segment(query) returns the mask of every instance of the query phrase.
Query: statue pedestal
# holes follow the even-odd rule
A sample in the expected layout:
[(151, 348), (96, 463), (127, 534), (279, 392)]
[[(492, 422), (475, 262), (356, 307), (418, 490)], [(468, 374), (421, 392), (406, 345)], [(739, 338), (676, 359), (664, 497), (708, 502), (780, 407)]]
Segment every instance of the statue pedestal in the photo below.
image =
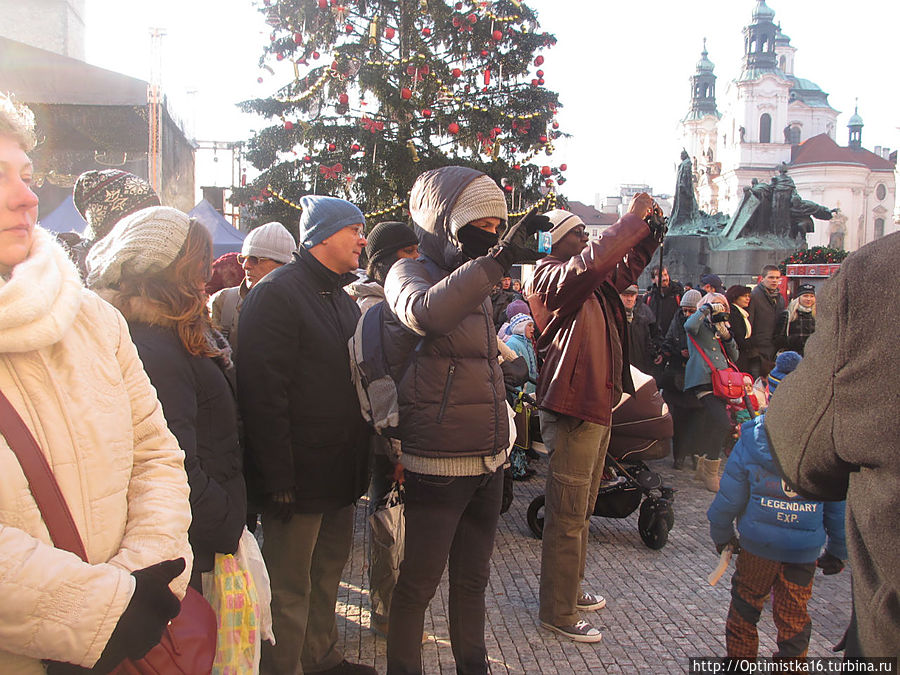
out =
[[(699, 235), (671, 235), (666, 238), (662, 264), (669, 270), (670, 277), (682, 283), (691, 282), (696, 288), (702, 275), (709, 273), (718, 274), (726, 288), (734, 284), (755, 285), (763, 266), (769, 264), (775, 265), (799, 249), (806, 248), (805, 242), (774, 237), (764, 237), (732, 241), (713, 235)], [(658, 264), (659, 256), (657, 251), (639, 281), (640, 288), (647, 288), (651, 285), (650, 269)]]

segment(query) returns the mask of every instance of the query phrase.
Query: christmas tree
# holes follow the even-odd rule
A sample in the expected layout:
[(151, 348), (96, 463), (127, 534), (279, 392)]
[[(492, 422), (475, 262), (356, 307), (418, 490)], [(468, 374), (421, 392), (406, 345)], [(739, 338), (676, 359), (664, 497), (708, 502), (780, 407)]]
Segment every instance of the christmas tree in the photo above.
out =
[(564, 183), (565, 165), (552, 164), (553, 140), (561, 135), (555, 116), (559, 106), (558, 95), (544, 86), (543, 51), (556, 43), (554, 36), (540, 31), (536, 13), (519, 0), (444, 1), (440, 0), (264, 0), (263, 11), (273, 32), (259, 64), (265, 73), (259, 80), (263, 86), (281, 86), (273, 96), (246, 101), (239, 105), (274, 122), (248, 140), (246, 156), (261, 175), (234, 192), (233, 201), (251, 205), (256, 223), (277, 218), (286, 224), (297, 222), (296, 204), (305, 193), (329, 194), (347, 199), (358, 205), (372, 222), (405, 217), (405, 202), (416, 176), (429, 169), (458, 163), (482, 170), (505, 187), (512, 213), (540, 200), (552, 202), (554, 185)]

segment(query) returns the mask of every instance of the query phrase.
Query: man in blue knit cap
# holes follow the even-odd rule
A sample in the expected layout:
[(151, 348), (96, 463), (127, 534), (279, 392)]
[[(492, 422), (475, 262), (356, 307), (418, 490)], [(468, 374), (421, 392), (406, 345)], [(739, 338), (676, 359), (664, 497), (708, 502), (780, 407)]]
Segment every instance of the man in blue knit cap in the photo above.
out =
[[(807, 609), (817, 564), (826, 575), (839, 573), (847, 556), (844, 522), (845, 502), (811, 501), (800, 497), (782, 477), (772, 456), (764, 426), (764, 414), (742, 425), (740, 439), (730, 454), (718, 492), (708, 511), (711, 535), (719, 553), (730, 544), (739, 555), (732, 581), (732, 598), (726, 623), (726, 649), (729, 658), (754, 659), (758, 652), (757, 624), (765, 601), (772, 593), (772, 611), (778, 633), (776, 657), (806, 657), (811, 633), (811, 622)], [(778, 385), (801, 361), (800, 355), (791, 351), (780, 353), (768, 378), (769, 393), (773, 396)], [(779, 405), (779, 397), (772, 397), (769, 407)], [(733, 533), (736, 519), (740, 539)]]
[(290, 262), (271, 272), (252, 287), (243, 304), (240, 319), (241, 349), (237, 359), (238, 396), (246, 435), (248, 488), (263, 506), (264, 556), (271, 579), (273, 624), (277, 645), (263, 645), (261, 673), (282, 675), (287, 673), (374, 674), (373, 668), (347, 662), (340, 651), (334, 611), (341, 574), (351, 551), (354, 503), (367, 488), (369, 429), (362, 418), (354, 386), (351, 382), (347, 341), (353, 335), (361, 311), (342, 287), (355, 280), (360, 254), (365, 245), (363, 213), (348, 201), (319, 195), (301, 198), (300, 245)]

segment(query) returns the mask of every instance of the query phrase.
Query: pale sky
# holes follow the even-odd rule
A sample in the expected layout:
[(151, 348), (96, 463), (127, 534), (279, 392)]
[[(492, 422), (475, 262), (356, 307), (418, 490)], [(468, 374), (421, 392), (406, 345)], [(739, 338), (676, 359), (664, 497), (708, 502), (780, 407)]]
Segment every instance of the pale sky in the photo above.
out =
[[(715, 67), (720, 112), (728, 82), (739, 74), (743, 45), (742, 29), (750, 20), (755, 0), (646, 0), (589, 2), (585, 0), (530, 0), (528, 4), (538, 12), (542, 29), (555, 34), (559, 44), (543, 53), (546, 85), (559, 92), (564, 107), (559, 113), (560, 129), (574, 135), (570, 142), (559, 141), (551, 163), (568, 165), (563, 193), (570, 198), (592, 204), (596, 195), (614, 194), (620, 183), (648, 183), (659, 193), (672, 193), (679, 150), (679, 121), (689, 108), (690, 84), (704, 39)], [(227, 141), (246, 139), (259, 122), (237, 111), (234, 102), (270, 94), (292, 77), (292, 69), (282, 62), (274, 77), (258, 68), (258, 60), (270, 32), (252, 2), (241, 0), (157, 0), (152, 3), (87, 0), (87, 60), (93, 64), (147, 80), (150, 73), (149, 26), (164, 27), (162, 86), (197, 139)], [(830, 104), (839, 111), (837, 141), (847, 144), (846, 124), (858, 97), (865, 147), (900, 147), (900, 90), (898, 86), (900, 3), (881, 0), (767, 0), (796, 50), (795, 74), (816, 83), (829, 93)], [(198, 156), (198, 184), (230, 184), (230, 157), (215, 165)]]

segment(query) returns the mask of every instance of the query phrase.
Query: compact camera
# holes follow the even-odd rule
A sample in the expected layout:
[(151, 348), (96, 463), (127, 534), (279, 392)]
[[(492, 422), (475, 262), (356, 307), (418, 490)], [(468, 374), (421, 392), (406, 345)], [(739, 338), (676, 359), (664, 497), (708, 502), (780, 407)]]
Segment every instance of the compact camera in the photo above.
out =
[(726, 312), (716, 312), (710, 315), (710, 321), (713, 323), (719, 323), (726, 322), (730, 320), (730, 314)]

